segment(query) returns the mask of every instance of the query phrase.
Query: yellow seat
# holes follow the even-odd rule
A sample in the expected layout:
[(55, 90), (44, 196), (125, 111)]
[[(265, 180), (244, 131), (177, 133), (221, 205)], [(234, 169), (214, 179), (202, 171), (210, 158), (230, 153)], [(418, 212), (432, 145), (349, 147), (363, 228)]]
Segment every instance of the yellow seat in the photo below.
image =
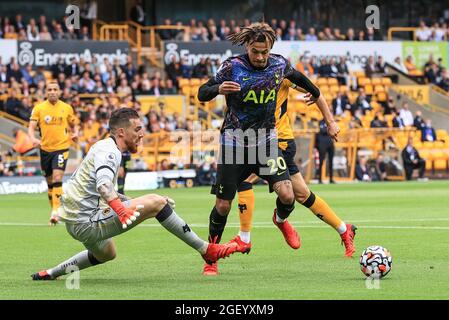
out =
[(372, 95), (373, 93), (373, 86), (369, 84), (367, 85), (365, 85), (364, 88), (366, 94), (368, 95)]
[(328, 82), (327, 78), (318, 78), (316, 84), (317, 85), (321, 87), (323, 85), (327, 85), (328, 83)]
[(181, 78), (178, 83), (179, 83), (179, 87), (181, 87), (181, 88), (185, 86), (188, 86), (190, 84), (190, 80), (186, 78)]
[(190, 81), (190, 85), (193, 86), (200, 86), (201, 82), (202, 81), (198, 78), (191, 78)]
[(338, 93), (340, 91), (340, 87), (338, 85), (334, 84), (335, 85), (331, 85), (330, 88), (330, 92), (334, 94)]
[(375, 86), (376, 85), (380, 85), (382, 82), (381, 78), (372, 78), (371, 80), (371, 84)]
[(377, 101), (382, 102), (388, 101), (387, 100), (388, 98), (386, 92), (380, 91), (382, 92), (376, 92), (377, 100)]
[(392, 83), (392, 82), (391, 78), (385, 77), (383, 78), (382, 79), (382, 84), (386, 86), (390, 86)]
[(371, 84), (371, 80), (368, 78), (358, 78), (358, 84), (359, 86), (363, 86), (370, 85)]
[(319, 88), (322, 93), (326, 93), (330, 91), (329, 86), (327, 85), (320, 85)]
[(338, 82), (336, 78), (328, 78), (328, 85), (338, 85)]
[(381, 92), (385, 92), (385, 89), (383, 85), (375, 85), (374, 90), (375, 93)]

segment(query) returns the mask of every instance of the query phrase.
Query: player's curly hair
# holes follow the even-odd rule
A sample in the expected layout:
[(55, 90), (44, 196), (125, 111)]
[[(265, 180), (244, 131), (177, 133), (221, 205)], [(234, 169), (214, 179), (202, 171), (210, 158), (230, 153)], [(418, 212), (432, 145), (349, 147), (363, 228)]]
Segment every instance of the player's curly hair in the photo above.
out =
[(254, 42), (263, 42), (267, 41), (272, 48), (276, 39), (276, 34), (274, 30), (266, 23), (262, 22), (256, 22), (258, 23), (253, 23), (249, 26), (242, 28), (240, 32), (229, 35), (227, 39), (231, 41), (233, 45), (238, 45), (251, 44)]

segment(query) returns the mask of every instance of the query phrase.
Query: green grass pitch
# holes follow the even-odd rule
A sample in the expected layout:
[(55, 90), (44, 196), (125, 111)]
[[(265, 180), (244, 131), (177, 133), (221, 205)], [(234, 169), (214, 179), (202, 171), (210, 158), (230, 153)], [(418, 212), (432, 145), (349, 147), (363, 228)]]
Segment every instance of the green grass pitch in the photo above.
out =
[[(82, 245), (68, 235), (63, 225), (51, 228), (46, 225), (49, 208), (46, 194), (0, 196), (0, 299), (196, 299), (229, 299), (233, 300), (256, 299), (448, 299), (449, 267), (449, 181), (434, 181), (428, 182), (324, 185), (312, 186), (313, 191), (327, 201), (344, 221), (356, 224), (359, 228), (356, 238), (357, 251), (354, 259), (346, 259), (337, 233), (299, 204), (290, 218), (300, 234), (303, 246), (298, 250), (291, 250), (271, 221), (275, 197), (263, 186), (256, 187), (256, 205), (252, 235), (253, 249), (249, 255), (236, 254), (219, 263), (219, 277), (205, 277), (201, 275), (203, 263), (200, 255), (162, 228), (154, 219), (116, 238), (118, 256), (114, 261), (82, 271), (79, 290), (67, 290), (65, 278), (49, 282), (32, 282), (30, 273), (55, 265), (83, 249)], [(176, 210), (200, 236), (206, 239), (209, 213), (214, 201), (207, 188), (156, 190), (160, 194), (168, 195), (176, 200)], [(358, 256), (368, 245), (383, 245), (391, 251), (393, 258), (393, 268), (386, 278), (381, 280), (378, 289), (368, 289), (364, 277), (359, 267)], [(222, 240), (227, 241), (238, 232), (238, 218), (235, 204)], [(131, 196), (141, 196), (144, 192), (131, 192)]]

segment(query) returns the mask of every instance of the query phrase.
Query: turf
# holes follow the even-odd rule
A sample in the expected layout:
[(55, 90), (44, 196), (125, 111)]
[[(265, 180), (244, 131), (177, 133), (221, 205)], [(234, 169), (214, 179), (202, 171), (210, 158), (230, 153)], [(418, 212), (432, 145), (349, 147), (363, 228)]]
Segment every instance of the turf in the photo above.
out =
[[(68, 235), (63, 225), (51, 228), (46, 225), (49, 209), (45, 194), (0, 196), (0, 299), (200, 299), (332, 299), (448, 299), (449, 267), (448, 233), (449, 229), (449, 181), (434, 181), (424, 183), (413, 182), (327, 185), (312, 186), (314, 192), (324, 198), (345, 221), (355, 223), (359, 228), (356, 239), (357, 251), (355, 259), (345, 259), (338, 234), (299, 204), (290, 219), (301, 234), (302, 247), (296, 251), (289, 248), (284, 241), (281, 234), (270, 222), (275, 198), (267, 193), (266, 186), (256, 187), (255, 226), (252, 233), (253, 249), (249, 255), (235, 255), (219, 263), (220, 275), (216, 277), (203, 277), (201, 273), (203, 263), (199, 255), (152, 220), (116, 238), (118, 255), (115, 261), (82, 271), (79, 290), (67, 290), (65, 278), (50, 282), (31, 282), (31, 273), (56, 264), (84, 248)], [(209, 213), (214, 201), (207, 188), (188, 189), (164, 189), (157, 192), (176, 199), (176, 210), (202, 238), (206, 238)], [(393, 255), (393, 269), (387, 277), (381, 280), (378, 289), (369, 289), (359, 267), (358, 256), (365, 247), (376, 244), (387, 247)], [(238, 216), (234, 207), (223, 237), (226, 242), (238, 232)], [(131, 196), (143, 195), (134, 191)]]

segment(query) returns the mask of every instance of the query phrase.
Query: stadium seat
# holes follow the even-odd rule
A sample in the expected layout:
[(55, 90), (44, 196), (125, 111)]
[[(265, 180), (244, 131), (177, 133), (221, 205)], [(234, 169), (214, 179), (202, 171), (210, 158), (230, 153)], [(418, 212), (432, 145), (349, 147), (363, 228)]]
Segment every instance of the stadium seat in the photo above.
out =
[(319, 88), (322, 93), (326, 93), (330, 91), (329, 86), (327, 85), (319, 85)]
[(371, 80), (371, 84), (375, 86), (376, 85), (380, 85), (382, 82), (381, 78), (372, 78)]
[(392, 83), (392, 82), (391, 78), (385, 77), (383, 77), (382, 80), (382, 84), (386, 86), (390, 86)]
[(338, 80), (335, 78), (328, 78), (328, 85), (338, 85)]
[(183, 88), (184, 87), (190, 84), (190, 80), (186, 78), (181, 78), (179, 81), (179, 87)]
[(201, 80), (198, 78), (191, 78), (190, 81), (190, 85), (193, 86), (199, 86), (201, 84)]
[(369, 84), (367, 85), (365, 85), (364, 88), (366, 94), (368, 95), (372, 95), (373, 93), (373, 86)]
[(387, 100), (388, 98), (386, 92), (382, 91), (378, 92), (376, 92), (377, 101), (382, 102), (388, 101)]
[(317, 86), (321, 87), (323, 85), (328, 85), (328, 79), (326, 78), (318, 78), (316, 84)]
[(335, 95), (340, 91), (340, 86), (339, 88), (338, 84), (333, 84), (335, 85), (331, 85), (330, 88), (330, 92)]
[(381, 92), (385, 92), (385, 89), (383, 85), (375, 85), (374, 90), (375, 93)]
[(368, 85), (372, 84), (371, 83), (371, 80), (368, 78), (358, 78), (358, 85), (362, 87)]

